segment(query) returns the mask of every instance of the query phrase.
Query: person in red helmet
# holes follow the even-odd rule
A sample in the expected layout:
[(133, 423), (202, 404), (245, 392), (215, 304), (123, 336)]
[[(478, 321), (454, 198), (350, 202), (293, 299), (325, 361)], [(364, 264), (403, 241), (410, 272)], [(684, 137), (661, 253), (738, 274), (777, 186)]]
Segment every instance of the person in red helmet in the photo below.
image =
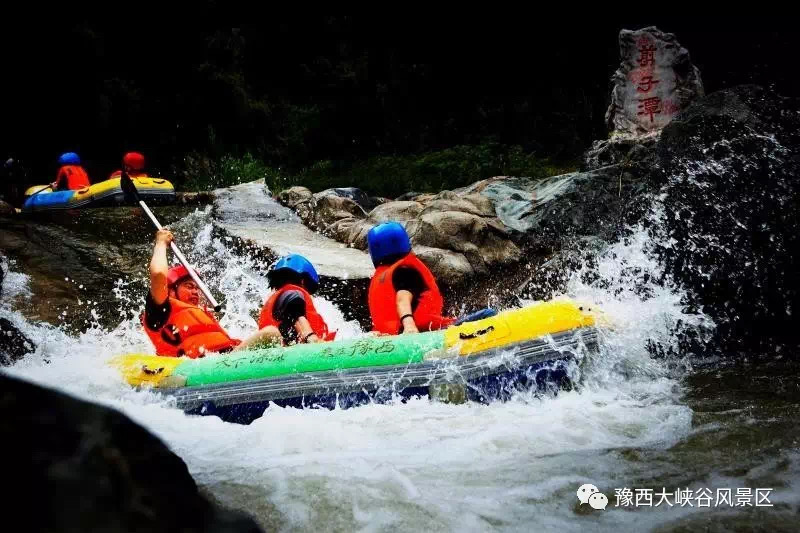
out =
[(168, 229), (157, 231), (154, 249), (150, 265), (150, 289), (147, 296), (145, 310), (141, 317), (142, 324), (158, 355), (164, 356), (198, 358), (212, 352), (222, 353), (262, 344), (280, 344), (280, 334), (275, 327), (263, 328), (246, 339), (241, 340), (230, 337), (210, 311), (202, 305), (202, 293), (184, 265), (169, 267), (166, 252), (174, 236)]
[[(123, 157), (123, 168), (128, 175), (133, 178), (138, 177), (145, 177), (148, 175), (145, 171), (145, 157), (140, 152), (128, 152)], [(115, 170), (110, 176), (110, 178), (120, 177), (122, 172), (121, 170)]]

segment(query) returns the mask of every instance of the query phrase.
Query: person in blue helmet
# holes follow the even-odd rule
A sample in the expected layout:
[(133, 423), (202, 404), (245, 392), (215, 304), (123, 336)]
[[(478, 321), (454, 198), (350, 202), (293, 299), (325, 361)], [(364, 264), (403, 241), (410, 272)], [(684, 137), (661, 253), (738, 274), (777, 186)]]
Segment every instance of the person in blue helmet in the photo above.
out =
[(368, 303), (374, 330), (383, 334), (415, 333), (440, 329), (453, 324), (456, 319), (442, 315), (443, 305), (443, 298), (433, 275), (426, 265), (412, 252), (410, 240), (405, 228), (398, 222), (391, 221), (377, 225), (369, 231), (367, 236), (369, 253), (376, 269), (369, 286)]
[(259, 318), (258, 325), (260, 332), (266, 328), (276, 328), (280, 334), (284, 344), (323, 342), (333, 340), (337, 331), (330, 331), (326, 323), (314, 306), (312, 295), (319, 288), (319, 277), (313, 265), (302, 255), (292, 254), (278, 259), (267, 275), (270, 286), (276, 291), (264, 302)]
[(50, 185), (53, 191), (62, 190), (75, 190), (84, 188), (90, 186), (91, 184), (88, 174), (81, 165), (80, 157), (75, 152), (68, 152), (61, 155), (58, 160), (59, 168), (57, 172), (56, 180)]

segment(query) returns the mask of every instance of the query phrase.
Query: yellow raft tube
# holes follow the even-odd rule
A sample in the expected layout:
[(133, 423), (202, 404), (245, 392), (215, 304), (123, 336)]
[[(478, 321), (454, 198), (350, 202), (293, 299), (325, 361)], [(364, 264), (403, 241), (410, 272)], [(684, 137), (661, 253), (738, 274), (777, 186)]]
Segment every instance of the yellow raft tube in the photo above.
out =
[[(131, 203), (126, 199), (118, 176), (77, 190), (52, 191), (49, 185), (38, 185), (28, 188), (25, 193), (26, 199), (21, 210), (23, 212), (35, 212), (124, 205)], [(171, 182), (165, 179), (143, 176), (132, 178), (141, 198), (149, 204), (166, 204), (173, 203), (175, 199), (175, 191)]]

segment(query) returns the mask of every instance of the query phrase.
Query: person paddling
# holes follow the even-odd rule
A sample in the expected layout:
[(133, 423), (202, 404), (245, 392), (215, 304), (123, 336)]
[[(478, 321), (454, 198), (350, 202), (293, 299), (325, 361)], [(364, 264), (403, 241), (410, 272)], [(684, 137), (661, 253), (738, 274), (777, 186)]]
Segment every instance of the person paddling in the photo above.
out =
[(174, 237), (168, 229), (159, 229), (156, 234), (155, 243), (150, 264), (150, 285), (144, 312), (141, 316), (141, 322), (158, 355), (167, 356), (197, 358), (212, 352), (223, 353), (264, 344), (280, 344), (280, 335), (272, 328), (263, 328), (243, 340), (232, 338), (222, 327), (212, 312), (204, 304), (201, 290), (184, 265), (169, 267), (167, 259), (167, 250)]

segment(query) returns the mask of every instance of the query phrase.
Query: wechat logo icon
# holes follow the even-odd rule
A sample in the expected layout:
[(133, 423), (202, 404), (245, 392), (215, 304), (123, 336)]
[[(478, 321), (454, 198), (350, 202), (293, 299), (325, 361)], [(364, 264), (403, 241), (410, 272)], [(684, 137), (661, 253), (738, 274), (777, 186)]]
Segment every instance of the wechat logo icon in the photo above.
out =
[(608, 503), (608, 499), (604, 494), (600, 493), (597, 487), (592, 484), (585, 484), (580, 486), (577, 492), (577, 496), (582, 505), (588, 503), (594, 510), (605, 510)]

